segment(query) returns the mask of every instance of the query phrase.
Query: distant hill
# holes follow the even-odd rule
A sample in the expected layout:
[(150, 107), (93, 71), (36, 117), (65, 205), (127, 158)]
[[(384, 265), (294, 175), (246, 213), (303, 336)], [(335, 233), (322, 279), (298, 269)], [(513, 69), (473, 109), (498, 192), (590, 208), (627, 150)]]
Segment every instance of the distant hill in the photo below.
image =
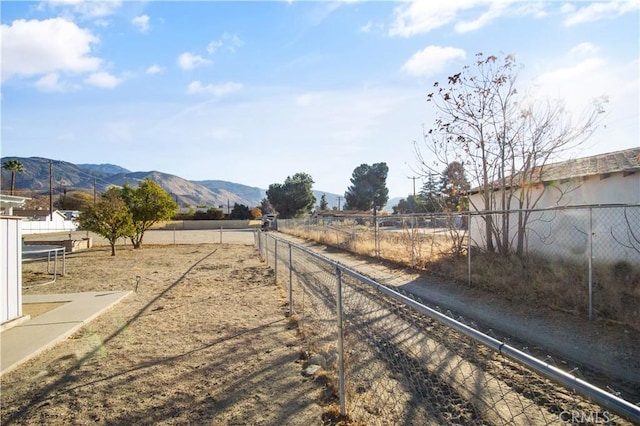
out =
[[(80, 190), (91, 193), (95, 190), (103, 193), (109, 186), (122, 186), (128, 183), (133, 186), (147, 178), (157, 183), (175, 199), (180, 206), (207, 206), (219, 208), (233, 207), (234, 203), (243, 204), (251, 207), (259, 205), (262, 199), (266, 197), (266, 189), (220, 180), (190, 181), (177, 176), (157, 171), (144, 171), (132, 172), (114, 164), (74, 164), (68, 162), (37, 157), (4, 157), (0, 160), (3, 164), (6, 160), (15, 159), (21, 162), (25, 169), (25, 173), (17, 173), (15, 185), (17, 194), (28, 196), (32, 193), (41, 193), (49, 190), (49, 167), (51, 162), (53, 172), (54, 194), (60, 194), (64, 191)], [(337, 206), (339, 197), (341, 197), (341, 207), (344, 203), (343, 195), (313, 190), (318, 206), (321, 196), (325, 194), (330, 209)], [(10, 173), (2, 170), (1, 188), (6, 189), (10, 184)]]
[(246, 200), (248, 202), (240, 203), (250, 206), (256, 206), (260, 205), (262, 199), (266, 197), (266, 190), (257, 187), (253, 187), (241, 184), (220, 180), (206, 180), (202, 181), (192, 181), (209, 189), (213, 192), (222, 196), (229, 193), (234, 194)]
[(113, 174), (130, 173), (130, 170), (124, 168), (116, 165), (110, 164), (78, 164), (76, 165), (82, 169), (89, 170), (106, 174)]

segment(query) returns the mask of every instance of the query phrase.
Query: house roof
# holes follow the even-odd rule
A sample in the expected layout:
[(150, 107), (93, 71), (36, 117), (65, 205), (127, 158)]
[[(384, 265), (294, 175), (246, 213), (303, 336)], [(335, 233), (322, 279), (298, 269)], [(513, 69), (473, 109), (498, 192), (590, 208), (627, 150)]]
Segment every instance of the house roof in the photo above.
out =
[[(560, 162), (545, 164), (528, 173), (524, 180), (528, 183), (534, 183), (560, 181), (591, 176), (606, 175), (619, 172), (627, 174), (631, 174), (640, 172), (640, 147), (568, 160)], [(511, 184), (517, 185), (521, 181), (516, 174), (513, 180), (509, 177), (504, 180), (508, 187)], [(502, 187), (502, 180), (497, 180), (493, 182), (493, 188), (497, 190)], [(482, 187), (477, 187), (471, 189), (468, 193), (473, 194), (479, 192)]]
[(30, 198), (26, 197), (17, 196), (2, 194), (0, 194), (0, 204), (4, 206), (5, 205), (18, 205), (18, 206), (22, 205), (28, 200), (30, 200)]
[(640, 171), (640, 147), (586, 157), (574, 159), (556, 163), (548, 164), (543, 167), (540, 181), (544, 182), (596, 175), (609, 174), (619, 172), (634, 173)]
[[(50, 215), (49, 210), (41, 210), (19, 209), (14, 209), (13, 212), (15, 216), (24, 217), (46, 217)], [(52, 214), (62, 216), (66, 218), (66, 216), (58, 210), (54, 210)]]

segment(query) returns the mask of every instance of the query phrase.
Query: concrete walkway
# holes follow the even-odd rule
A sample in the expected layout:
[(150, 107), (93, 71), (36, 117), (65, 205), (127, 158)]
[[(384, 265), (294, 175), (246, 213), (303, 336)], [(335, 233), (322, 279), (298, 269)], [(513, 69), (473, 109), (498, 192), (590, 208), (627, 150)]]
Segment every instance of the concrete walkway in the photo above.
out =
[(65, 304), (34, 318), (30, 319), (4, 331), (0, 335), (0, 376), (12, 370), (22, 363), (51, 347), (70, 336), (80, 328), (117, 303), (118, 303), (132, 292), (118, 292), (107, 291), (97, 292), (59, 294), (27, 295), (23, 296), (23, 303), (58, 303), (63, 302)]

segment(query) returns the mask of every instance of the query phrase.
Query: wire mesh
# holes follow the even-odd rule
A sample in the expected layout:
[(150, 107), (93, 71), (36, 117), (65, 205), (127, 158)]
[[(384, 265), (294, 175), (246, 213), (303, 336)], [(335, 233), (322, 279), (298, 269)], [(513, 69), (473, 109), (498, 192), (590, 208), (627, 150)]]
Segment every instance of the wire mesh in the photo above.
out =
[[(392, 297), (353, 274), (342, 273), (342, 342), (345, 377), (344, 395), (346, 412), (354, 422), (370, 425), (422, 424), (429, 425), (469, 425), (632, 424), (571, 390), (559, 385), (466, 334), (453, 329), (437, 319), (402, 302), (401, 297)], [(344, 267), (289, 242), (279, 241), (278, 246), (278, 280), (290, 296), (309, 358), (320, 365), (328, 380), (338, 393), (339, 347), (337, 293), (337, 270), (348, 271)], [(273, 265), (276, 260), (274, 239), (264, 236), (264, 243)], [(554, 361), (549, 358), (544, 361), (553, 367)], [(467, 324), (463, 318), (457, 318), (458, 323)]]

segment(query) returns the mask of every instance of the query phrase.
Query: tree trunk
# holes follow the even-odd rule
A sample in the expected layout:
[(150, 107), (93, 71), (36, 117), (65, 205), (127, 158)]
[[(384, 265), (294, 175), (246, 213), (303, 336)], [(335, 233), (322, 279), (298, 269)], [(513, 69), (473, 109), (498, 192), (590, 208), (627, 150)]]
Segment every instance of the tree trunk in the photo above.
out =
[(13, 169), (11, 172), (11, 190), (10, 195), (12, 196), (14, 195), (15, 183), (15, 173), (16, 173)]
[(115, 241), (110, 241), (111, 251), (111, 256), (116, 256), (116, 252)]

